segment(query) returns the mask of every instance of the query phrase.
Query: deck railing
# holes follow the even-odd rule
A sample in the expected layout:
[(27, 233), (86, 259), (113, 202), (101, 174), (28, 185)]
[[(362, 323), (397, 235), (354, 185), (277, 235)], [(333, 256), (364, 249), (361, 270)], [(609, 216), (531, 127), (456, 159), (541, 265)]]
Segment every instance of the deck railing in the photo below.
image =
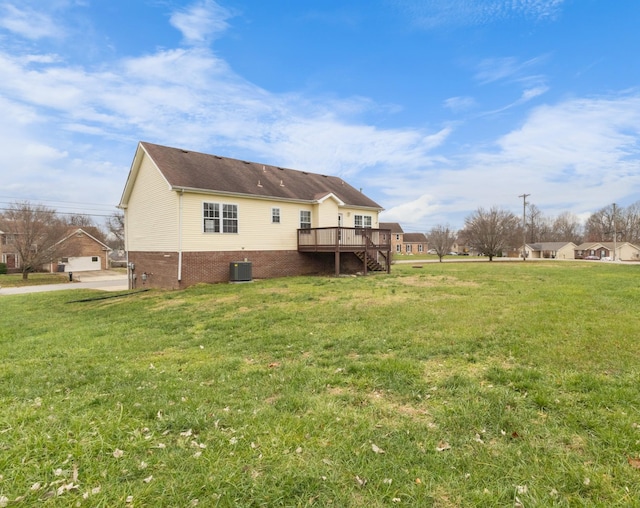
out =
[(369, 250), (386, 251), (390, 251), (391, 247), (391, 231), (386, 229), (355, 228), (337, 227), (326, 227), (323, 228), (298, 229), (298, 250), (309, 252), (353, 252)]

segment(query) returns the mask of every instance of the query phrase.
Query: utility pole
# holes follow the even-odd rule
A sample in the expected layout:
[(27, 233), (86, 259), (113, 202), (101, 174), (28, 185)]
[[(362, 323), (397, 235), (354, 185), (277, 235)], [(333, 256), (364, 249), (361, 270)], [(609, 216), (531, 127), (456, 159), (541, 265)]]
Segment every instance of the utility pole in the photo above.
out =
[(517, 197), (523, 198), (523, 242), (522, 253), (523, 261), (526, 261), (526, 198), (531, 195), (529, 194), (522, 194), (524, 195), (520, 195)]

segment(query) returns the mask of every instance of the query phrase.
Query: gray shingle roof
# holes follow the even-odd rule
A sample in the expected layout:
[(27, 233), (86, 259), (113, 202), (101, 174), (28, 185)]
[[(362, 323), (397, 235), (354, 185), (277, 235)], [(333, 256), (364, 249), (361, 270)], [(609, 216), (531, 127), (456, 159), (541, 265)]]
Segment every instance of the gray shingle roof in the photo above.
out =
[(383, 229), (390, 229), (392, 234), (400, 234), (404, 233), (403, 229), (399, 223), (393, 223), (381, 222), (380, 224), (380, 228)]
[(315, 202), (331, 193), (348, 206), (371, 208), (382, 210), (381, 206), (338, 177), (278, 167), (164, 146), (141, 141), (140, 145), (152, 159), (172, 188), (236, 194), (277, 199)]
[(403, 238), (405, 243), (427, 243), (427, 239), (425, 234), (423, 233), (405, 233)]

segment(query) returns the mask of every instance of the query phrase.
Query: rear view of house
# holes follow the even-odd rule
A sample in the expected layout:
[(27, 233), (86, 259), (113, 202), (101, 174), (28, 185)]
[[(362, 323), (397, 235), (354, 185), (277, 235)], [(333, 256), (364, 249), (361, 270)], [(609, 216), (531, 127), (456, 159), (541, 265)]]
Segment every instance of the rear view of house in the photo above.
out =
[(278, 167), (141, 142), (138, 146), (119, 206), (125, 214), (125, 243), (136, 284), (177, 289), (201, 282), (225, 282), (233, 278), (234, 266), (249, 264), (252, 278), (266, 278), (292, 275), (380, 270), (390, 270), (390, 231), (379, 228), (378, 217), (382, 207), (340, 178)]

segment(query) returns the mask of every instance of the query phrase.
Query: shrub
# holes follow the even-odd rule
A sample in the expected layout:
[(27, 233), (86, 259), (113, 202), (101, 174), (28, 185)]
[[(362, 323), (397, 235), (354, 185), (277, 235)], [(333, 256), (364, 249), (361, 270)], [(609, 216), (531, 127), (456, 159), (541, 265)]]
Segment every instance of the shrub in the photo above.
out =
[(0, 274), (7, 274), (7, 267), (6, 263), (0, 263)]

